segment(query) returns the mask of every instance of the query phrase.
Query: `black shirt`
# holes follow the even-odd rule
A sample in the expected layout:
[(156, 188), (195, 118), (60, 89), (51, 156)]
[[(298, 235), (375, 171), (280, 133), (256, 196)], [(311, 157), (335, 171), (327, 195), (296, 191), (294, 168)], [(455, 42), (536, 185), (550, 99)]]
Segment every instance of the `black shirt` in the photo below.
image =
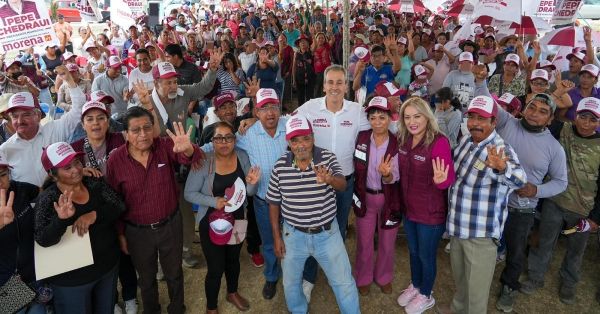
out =
[(19, 251), (18, 271), (24, 282), (29, 283), (35, 281), (34, 258), (34, 211), (30, 203), (34, 201), (39, 192), (38, 186), (23, 182), (11, 181), (8, 193), (14, 190), (14, 195), (13, 209), (15, 217), (14, 221), (0, 229), (0, 287), (11, 277), (15, 270), (17, 247), (19, 247)]
[(183, 62), (179, 67), (175, 67), (176, 72), (180, 75), (177, 80), (178, 85), (191, 85), (199, 82), (203, 79), (200, 72), (196, 65), (184, 59)]

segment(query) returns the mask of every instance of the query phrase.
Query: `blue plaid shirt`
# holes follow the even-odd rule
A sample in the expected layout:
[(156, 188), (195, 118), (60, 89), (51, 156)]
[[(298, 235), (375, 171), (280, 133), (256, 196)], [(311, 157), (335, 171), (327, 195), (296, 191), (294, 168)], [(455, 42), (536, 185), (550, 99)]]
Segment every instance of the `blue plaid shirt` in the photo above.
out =
[[(449, 191), (449, 214), (447, 220), (447, 230), (450, 236), (454, 236), (462, 239), (477, 238), (500, 238), (508, 212), (507, 209), (508, 197), (512, 190), (523, 187), (526, 182), (526, 173), (519, 163), (517, 156), (512, 148), (494, 131), (490, 136), (478, 144), (475, 144), (470, 136), (465, 136), (454, 151), (456, 178), (455, 182)], [(504, 148), (506, 155), (509, 159), (504, 173), (500, 173), (486, 166), (488, 145), (495, 145), (497, 149)]]

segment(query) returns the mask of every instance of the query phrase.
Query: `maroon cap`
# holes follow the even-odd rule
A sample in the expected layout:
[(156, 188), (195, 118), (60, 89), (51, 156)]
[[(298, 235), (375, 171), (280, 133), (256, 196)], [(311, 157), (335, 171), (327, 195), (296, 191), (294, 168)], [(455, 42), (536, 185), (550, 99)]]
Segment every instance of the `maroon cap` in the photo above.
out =
[(224, 105), (225, 103), (232, 102), (235, 104), (236, 100), (233, 94), (229, 92), (223, 92), (213, 98), (213, 105), (216, 111), (217, 110), (218, 110), (220, 106)]

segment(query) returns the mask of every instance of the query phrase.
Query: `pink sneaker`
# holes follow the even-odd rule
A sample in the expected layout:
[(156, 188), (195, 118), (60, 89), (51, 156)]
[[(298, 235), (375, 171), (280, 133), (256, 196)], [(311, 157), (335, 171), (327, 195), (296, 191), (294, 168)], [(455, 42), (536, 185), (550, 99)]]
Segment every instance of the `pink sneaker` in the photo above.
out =
[(419, 293), (418, 294), (418, 295), (412, 299), (409, 304), (405, 307), (405, 310), (407, 314), (420, 314), (429, 309), (433, 307), (435, 303), (435, 299), (431, 296), (427, 297)]
[(419, 294), (419, 290), (412, 285), (412, 282), (406, 289), (402, 291), (401, 295), (398, 297), (397, 301), (400, 306), (404, 307), (408, 305), (411, 301), (413, 299)]

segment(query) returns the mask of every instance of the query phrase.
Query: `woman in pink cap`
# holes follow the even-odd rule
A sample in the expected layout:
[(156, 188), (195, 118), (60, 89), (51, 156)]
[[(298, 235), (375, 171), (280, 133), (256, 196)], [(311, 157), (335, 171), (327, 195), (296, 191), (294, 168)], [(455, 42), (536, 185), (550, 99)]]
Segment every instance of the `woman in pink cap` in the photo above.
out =
[[(52, 288), (54, 295), (54, 309), (56, 313), (114, 313), (115, 293), (119, 259), (119, 246), (117, 237), (116, 222), (118, 218), (126, 209), (124, 203), (113, 189), (103, 180), (84, 176), (81, 154), (76, 152), (70, 145), (64, 142), (59, 142), (50, 145), (43, 151), (41, 161), (49, 176), (35, 206), (35, 241), (43, 247), (51, 247), (60, 243), (64, 234), (74, 232), (80, 237), (89, 234), (94, 264), (53, 276), (46, 279)], [(71, 258), (65, 255), (65, 259)]]

